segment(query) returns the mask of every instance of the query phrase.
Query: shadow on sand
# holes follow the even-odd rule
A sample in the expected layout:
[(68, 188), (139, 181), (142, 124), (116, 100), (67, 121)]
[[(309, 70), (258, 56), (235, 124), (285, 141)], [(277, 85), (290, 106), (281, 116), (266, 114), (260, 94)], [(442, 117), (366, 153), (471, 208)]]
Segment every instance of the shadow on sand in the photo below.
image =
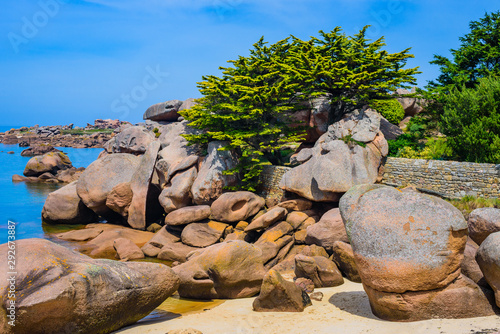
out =
[(329, 298), (329, 302), (338, 308), (351, 314), (363, 317), (383, 321), (378, 318), (374, 316), (371, 310), (369, 302), (368, 297), (364, 291), (350, 291), (348, 292), (340, 292), (335, 294)]

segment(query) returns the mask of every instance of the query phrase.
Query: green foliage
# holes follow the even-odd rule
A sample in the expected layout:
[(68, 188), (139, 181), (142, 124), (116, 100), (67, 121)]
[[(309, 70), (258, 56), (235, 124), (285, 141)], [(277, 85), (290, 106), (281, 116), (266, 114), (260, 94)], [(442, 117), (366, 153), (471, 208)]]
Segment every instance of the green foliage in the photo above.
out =
[(416, 68), (404, 69), (408, 59), (415, 57), (409, 53), (409, 48), (397, 53), (389, 53), (382, 48), (386, 45), (383, 37), (371, 42), (365, 36), (369, 26), (365, 26), (359, 33), (351, 37), (341, 33), (341, 28), (337, 27), (329, 33), (320, 30), (320, 38), (313, 37), (308, 41), (303, 41), (293, 36), (294, 47), (290, 53), (290, 75), (294, 76), (296, 81), (302, 83), (301, 91), (311, 96), (318, 96), (328, 94), (332, 97), (332, 111), (329, 117), (329, 124), (341, 119), (344, 114), (363, 106), (373, 99), (388, 98), (392, 92), (399, 88), (408, 88), (416, 83), (414, 75), (419, 73)]
[(392, 98), (393, 99), (374, 100), (369, 103), (370, 107), (376, 110), (385, 118), (391, 123), (397, 125), (402, 121), (405, 115), (404, 109), (400, 103), (396, 99)]
[(61, 130), (61, 134), (66, 135), (64, 134), (79, 135), (92, 134), (99, 133), (110, 134), (114, 132), (114, 129), (92, 129), (88, 130), (80, 129), (73, 129), (69, 130)]
[(464, 85), (468, 88), (473, 88), (480, 78), (488, 76), (492, 74), (500, 75), (500, 12), (497, 11), (490, 14), (486, 13), (484, 17), (477, 21), (471, 21), (469, 25), (471, 32), (460, 38), (461, 44), (459, 48), (450, 50), (453, 58), (451, 60), (443, 56), (435, 55), (431, 64), (439, 65), (441, 73), (436, 82), (429, 82), (429, 88), (433, 88), (438, 90), (447, 91)]
[(401, 148), (398, 152), (398, 157), (414, 159), (441, 160), (446, 160), (452, 156), (452, 152), (451, 148), (447, 144), (445, 138), (429, 138), (425, 145), (422, 149), (415, 149), (414, 146), (406, 146)]
[(206, 131), (202, 134), (184, 136), (192, 143), (205, 144), (213, 140), (227, 141), (228, 145), (224, 149), (238, 151), (240, 158), (238, 167), (226, 173), (233, 174), (243, 174), (243, 189), (254, 190), (263, 165), (281, 163), (281, 149), (288, 143), (303, 140), (305, 133), (304, 127), (291, 126), (294, 120), (291, 115), (301, 106), (297, 104), (307, 96), (295, 94), (300, 90), (300, 85), (292, 80), (290, 76), (282, 75), (285, 71), (284, 66), (291, 47), (287, 38), (268, 47), (262, 38), (251, 51), (249, 57), (240, 56), (237, 60), (227, 61), (234, 66), (222, 68), (222, 77), (204, 76), (198, 86), (204, 97), (198, 100), (199, 103), (190, 109), (179, 113), (190, 121), (190, 125)]
[(448, 138), (448, 143), (454, 153), (462, 160), (475, 162), (500, 163), (500, 79), (496, 77), (481, 78), (475, 88), (466, 88), (465, 85), (460, 89), (455, 88), (444, 99), (444, 112), (440, 124), (442, 131)]
[(349, 134), (341, 138), (342, 142), (343, 140), (348, 146), (352, 148), (354, 145), (358, 145), (362, 147), (366, 147), (366, 143), (358, 141), (354, 139), (353, 138), (352, 134)]
[(471, 196), (466, 196), (460, 199), (454, 199), (448, 200), (449, 202), (462, 212), (466, 219), (468, 219), (470, 213), (474, 210), (478, 208), (490, 207), (493, 208), (500, 208), (500, 198), (485, 198), (479, 197), (479, 198)]
[(154, 133), (156, 138), (159, 138), (161, 134), (158, 128), (155, 127), (153, 130), (153, 134)]
[(337, 27), (330, 33), (320, 32), (320, 38), (313, 37), (307, 42), (292, 36), (269, 46), (262, 38), (253, 46), (248, 57), (239, 56), (237, 60), (228, 61), (232, 67), (221, 67), (222, 76), (205, 76), (198, 86), (203, 96), (193, 108), (179, 112), (195, 128), (205, 131), (201, 134), (184, 136), (191, 142), (204, 145), (213, 140), (227, 141), (228, 145), (224, 149), (237, 151), (240, 158), (238, 167), (226, 173), (243, 175), (243, 189), (254, 190), (263, 164), (284, 164), (282, 149), (287, 143), (303, 141), (306, 129), (293, 118), (293, 113), (304, 108), (300, 103), (320, 95), (330, 95), (334, 107), (329, 117), (329, 124), (338, 120), (346, 113), (366, 104), (371, 100), (387, 97), (397, 88), (415, 84), (414, 75), (418, 73), (416, 68), (404, 69), (407, 59), (413, 57), (408, 49), (392, 54), (382, 49), (385, 45), (383, 37), (371, 43), (365, 37), (367, 26), (352, 38), (341, 33), (341, 28)]

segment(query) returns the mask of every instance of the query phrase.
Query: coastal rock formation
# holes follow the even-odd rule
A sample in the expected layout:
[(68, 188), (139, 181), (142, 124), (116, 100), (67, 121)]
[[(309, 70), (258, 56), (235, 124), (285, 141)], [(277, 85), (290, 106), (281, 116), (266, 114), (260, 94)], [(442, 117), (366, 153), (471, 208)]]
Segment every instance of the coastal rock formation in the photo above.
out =
[(74, 241), (87, 241), (84, 243), (78, 245), (79, 251), (92, 257), (99, 258), (115, 258), (117, 254), (114, 248), (114, 241), (119, 238), (125, 238), (131, 240), (139, 247), (143, 246), (152, 238), (154, 234), (150, 232), (136, 230), (122, 226), (110, 224), (109, 223), (103, 224), (88, 224), (85, 229), (71, 231), (63, 233), (57, 234), (56, 237), (63, 240)]
[(76, 182), (73, 182), (49, 194), (42, 209), (42, 217), (45, 222), (61, 224), (86, 224), (98, 221), (97, 220), (97, 215), (91, 210), (87, 208), (77, 194), (76, 187)]
[(496, 305), (500, 308), (500, 232), (496, 232), (488, 236), (480, 246), (477, 252), (476, 259), (484, 275), (484, 277), (495, 293)]
[(354, 253), (350, 244), (341, 241), (337, 241), (333, 244), (332, 251), (332, 259), (340, 270), (350, 281), (360, 283), (362, 282), (357, 267), (354, 257)]
[(292, 282), (286, 281), (276, 270), (270, 270), (265, 276), (263, 280), (261, 290), (259, 296), (253, 301), (253, 310), (260, 312), (302, 312), (306, 306), (312, 305), (310, 299), (306, 292)]
[(26, 149), (21, 152), (21, 156), (36, 156), (51, 152), (59, 152), (61, 151), (55, 148), (51, 145), (36, 145)]
[(293, 233), (293, 229), (290, 224), (283, 221), (273, 225), (265, 231), (255, 243), (255, 246), (261, 249), (262, 253), (261, 258), (269, 269), (280, 261), (270, 261), (277, 257), (281, 251), (282, 256), (286, 255), (294, 243)]
[(179, 117), (178, 111), (183, 102), (178, 100), (171, 100), (164, 102), (160, 103), (150, 106), (143, 115), (143, 119), (146, 120), (148, 119), (154, 121), (176, 121)]
[(286, 209), (278, 206), (271, 209), (265, 213), (260, 216), (256, 218), (246, 227), (244, 231), (248, 232), (256, 230), (260, 230), (268, 227), (274, 223), (278, 221), (283, 221), (288, 213)]
[[(139, 164), (130, 181), (130, 187), (133, 194), (130, 205), (128, 209), (128, 217), (127, 222), (132, 228), (145, 230), (146, 226), (146, 210), (149, 209), (148, 214), (152, 214), (153, 209), (156, 205), (147, 202), (157, 201), (158, 197), (150, 196), (149, 192), (150, 188), (157, 156), (161, 144), (157, 141), (154, 141), (149, 144), (145, 153), (141, 158)], [(161, 215), (157, 215), (158, 219)]]
[(315, 244), (324, 248), (330, 253), (332, 253), (334, 243), (337, 241), (349, 242), (339, 209), (335, 208), (325, 213), (317, 223), (307, 227), (307, 234), (305, 239), (305, 243), (310, 245)]
[(495, 307), (492, 303), (491, 292), (483, 290), (467, 277), (460, 275), (457, 279), (445, 287), (428, 291), (408, 291), (404, 293), (397, 293), (385, 292), (373, 289), (371, 287), (364, 285), (365, 290), (368, 295), (372, 311), (379, 318), (390, 321), (416, 321), (439, 318), (444, 319), (453, 319), (479, 317), (495, 315)]
[(23, 173), (26, 176), (35, 176), (37, 177), (45, 173), (50, 173), (54, 175), (60, 170), (71, 168), (72, 166), (70, 159), (62, 152), (50, 152), (40, 156), (36, 156), (30, 159), (27, 164)]
[[(196, 166), (184, 171), (176, 173), (171, 179), (169, 183), (165, 185), (159, 197), (159, 201), (165, 212), (169, 213), (173, 211), (190, 205), (192, 201), (190, 190), (198, 174)], [(197, 159), (197, 157), (193, 156)]]
[(216, 243), (220, 241), (226, 229), (229, 225), (213, 221), (206, 223), (192, 223), (186, 226), (183, 230), (181, 236), (182, 242), (187, 245), (194, 247), (207, 247)]
[(436, 197), (422, 194), (410, 189), (401, 190), (381, 185), (360, 185), (352, 188), (343, 196), (339, 204), (341, 213), (353, 250), (355, 261), (374, 314), (386, 320), (399, 321), (416, 321), (436, 317), (457, 318), (492, 315), (494, 311), (484, 291), (470, 279), (461, 275), (460, 270), (468, 232), (467, 225), (460, 211), (449, 203)]
[(126, 128), (122, 131), (113, 139), (113, 143), (112, 148), (113, 153), (122, 153), (141, 154), (145, 153), (147, 148), (149, 144), (155, 140), (154, 136), (148, 131), (144, 128), (139, 126), (134, 126)]
[(297, 278), (307, 278), (311, 280), (316, 288), (327, 287), (332, 287), (342, 285), (344, 281), (341, 273), (334, 262), (325, 257), (320, 256), (312, 257), (299, 254), (295, 256), (295, 274)]
[(200, 250), (190, 256), (188, 261), (173, 268), (180, 278), (179, 295), (184, 298), (206, 299), (223, 298), (242, 298), (252, 296), (258, 293), (265, 273), (261, 256), (261, 251), (256, 247), (243, 241), (231, 241), (214, 245), (202, 250)]
[(225, 187), (234, 186), (238, 183), (238, 177), (235, 175), (224, 175), (223, 172), (234, 168), (238, 162), (236, 155), (230, 151), (219, 151), (219, 149), (225, 147), (228, 143), (220, 141), (216, 141), (208, 143), (208, 154), (204, 159), (200, 169), (191, 189), (191, 193), (193, 197), (193, 202), (199, 205), (204, 204), (212, 204), (217, 198), (221, 196)]
[(464, 252), (464, 259), (461, 265), (461, 273), (469, 278), (473, 281), (480, 286), (487, 288), (490, 288), (484, 277), (484, 275), (479, 266), (476, 260), (476, 257), (479, 246), (473, 241), (469, 237), (467, 241), (466, 246)]
[(210, 206), (206, 205), (201, 205), (197, 206), (192, 206), (179, 209), (172, 212), (168, 214), (165, 218), (165, 224), (174, 226), (181, 225), (185, 225), (191, 223), (200, 221), (206, 219), (210, 216)]
[(123, 238), (119, 238), (114, 240), (113, 245), (114, 249), (116, 250), (117, 256), (120, 260), (125, 261), (137, 259), (141, 259), (145, 257), (144, 254), (138, 246), (134, 242), (129, 239)]
[[(109, 333), (139, 320), (148, 314), (175, 292), (179, 284), (179, 279), (169, 267), (160, 264), (146, 263), (126, 263), (109, 260), (95, 260), (43, 239), (27, 239), (17, 241), (16, 255), (20, 258), (27, 258), (31, 261), (17, 261), (16, 266), (16, 312), (15, 327), (7, 325), (7, 305), (9, 287), (7, 261), (2, 262), (0, 293), (3, 302), (0, 308), (0, 332), (7, 333)], [(7, 254), (7, 244), (2, 244), (0, 248), (1, 254)]]
[(112, 191), (114, 187), (121, 183), (130, 182), (140, 163), (141, 158), (131, 154), (119, 153), (109, 155), (93, 162), (82, 174), (77, 184), (77, 193), (87, 207), (91, 209), (99, 215), (104, 217), (111, 221), (117, 220), (121, 222), (124, 218), (106, 206), (107, 195)]
[(500, 209), (494, 208), (481, 208), (473, 210), (470, 214), (468, 220), (469, 234), (471, 239), (479, 245), (492, 233), (500, 231)]
[(295, 193), (307, 199), (320, 202), (325, 201), (338, 201), (342, 195), (354, 185), (374, 183), (377, 179), (382, 160), (388, 153), (388, 147), (387, 142), (379, 130), (381, 116), (375, 111), (371, 109), (363, 109), (354, 112), (342, 120), (331, 125), (326, 133), (319, 138), (311, 152), (312, 157), (300, 165), (285, 173), (280, 183), (282, 189)]
[(211, 217), (215, 220), (227, 223), (232, 223), (246, 220), (248, 218), (258, 213), (265, 205), (265, 200), (261, 197), (258, 196), (253, 193), (246, 191), (238, 191), (236, 192), (230, 192), (222, 194), (219, 198), (214, 201), (211, 206)]

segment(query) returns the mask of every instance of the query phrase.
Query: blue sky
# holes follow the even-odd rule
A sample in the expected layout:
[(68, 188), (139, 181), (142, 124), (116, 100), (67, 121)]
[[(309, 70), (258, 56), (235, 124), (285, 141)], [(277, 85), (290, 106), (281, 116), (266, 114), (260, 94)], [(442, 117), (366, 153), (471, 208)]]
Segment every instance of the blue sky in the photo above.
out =
[(438, 67), (428, 64), (434, 54), (449, 56), (449, 49), (459, 47), (458, 37), (468, 33), (468, 23), (500, 8), (496, 1), (486, 0), (455, 1), (405, 0), (141, 0), (16, 0), (4, 5), (0, 14), (0, 125), (49, 125), (74, 123), (81, 126), (98, 118), (108, 118), (139, 122), (145, 110), (151, 105), (162, 101), (200, 96), (196, 86), (202, 75), (217, 74), (219, 66), (225, 66), (227, 60), (247, 54), (252, 45), (263, 35), (271, 43), (291, 35), (306, 39), (322, 30), (328, 31), (340, 25), (349, 36), (365, 25), (372, 24), (368, 34), (374, 39), (385, 35), (388, 51), (397, 52), (411, 46), (416, 58), (409, 62), (409, 66), (419, 66), (423, 74), (418, 76), (419, 87), (438, 76)]

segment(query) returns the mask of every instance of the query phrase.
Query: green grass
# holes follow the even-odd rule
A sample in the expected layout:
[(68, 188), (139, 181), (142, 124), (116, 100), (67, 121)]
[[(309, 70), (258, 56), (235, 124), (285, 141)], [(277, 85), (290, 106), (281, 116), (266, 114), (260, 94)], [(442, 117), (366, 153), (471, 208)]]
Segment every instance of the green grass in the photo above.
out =
[(61, 134), (81, 135), (88, 134), (101, 133), (110, 134), (114, 132), (114, 129), (99, 129), (85, 130), (81, 129), (77, 130), (78, 129), (74, 129), (70, 130), (61, 130)]
[(468, 219), (470, 213), (474, 210), (478, 208), (490, 207), (495, 208), (500, 208), (500, 198), (478, 198), (471, 196), (466, 196), (461, 199), (452, 199), (448, 201), (462, 212), (465, 218)]

